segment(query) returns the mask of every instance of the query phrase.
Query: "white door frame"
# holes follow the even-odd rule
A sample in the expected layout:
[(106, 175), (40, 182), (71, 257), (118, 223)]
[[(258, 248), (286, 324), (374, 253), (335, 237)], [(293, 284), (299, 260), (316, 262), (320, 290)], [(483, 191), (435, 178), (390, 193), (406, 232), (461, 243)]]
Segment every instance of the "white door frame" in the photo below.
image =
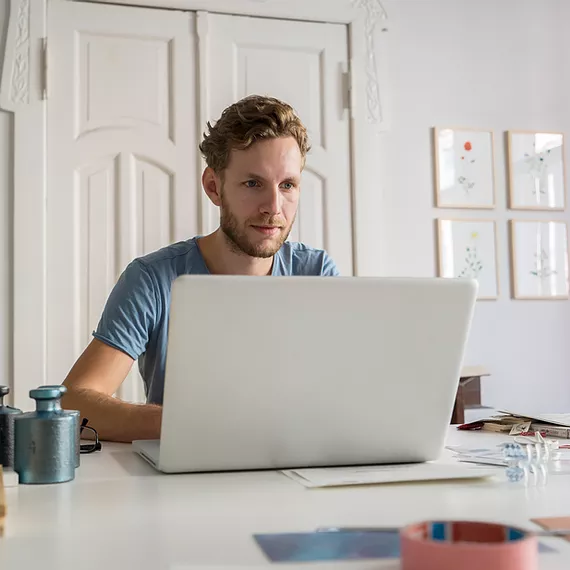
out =
[[(50, 95), (45, 83), (46, 71), (42, 39), (47, 35), (47, 2), (78, 1), (74, 0), (10, 0), (10, 14), (0, 90), (0, 108), (14, 113), (14, 299), (13, 307), (14, 349), (13, 403), (18, 406), (29, 408), (29, 388), (45, 383), (46, 371), (46, 252), (45, 248), (47, 179), (46, 150), (46, 97)], [(378, 165), (381, 155), (381, 133), (389, 129), (389, 103), (386, 87), (386, 14), (380, 0), (86, 0), (92, 2), (184, 10), (202, 12), (198, 25), (199, 47), (199, 62), (203, 62), (208, 40), (207, 18), (205, 12), (222, 13), (345, 24), (349, 27), (350, 87), (353, 242), (355, 275), (379, 275), (381, 258), (375, 239), (378, 230), (374, 225), (380, 194)], [(203, 87), (198, 90), (200, 118), (202, 122), (207, 115)], [(201, 211), (206, 214), (207, 206), (204, 201)], [(200, 68), (201, 75), (209, 70)]]
[(14, 177), (13, 296), (13, 361), (12, 400), (16, 406), (30, 410), (29, 390), (33, 387), (45, 383), (46, 342), (46, 308), (45, 295), (46, 289), (45, 244), (47, 179), (46, 174), (46, 107), (43, 90), (44, 80), (43, 50), (42, 39), (46, 34), (46, 0), (11, 0), (10, 13), (4, 62), (0, 87), (0, 108), (14, 113)]

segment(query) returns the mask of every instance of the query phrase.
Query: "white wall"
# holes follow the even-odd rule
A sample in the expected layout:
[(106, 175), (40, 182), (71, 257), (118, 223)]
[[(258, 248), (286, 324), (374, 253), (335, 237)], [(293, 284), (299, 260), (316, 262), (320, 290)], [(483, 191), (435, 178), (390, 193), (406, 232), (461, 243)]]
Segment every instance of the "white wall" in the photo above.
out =
[[(12, 148), (13, 115), (0, 111), (0, 384), (11, 384), (12, 356), (11, 321), (11, 305), (12, 283), (11, 273), (12, 261)], [(8, 8), (6, 1), (0, 1), (0, 62), (3, 62), (4, 46), (7, 28)]]
[[(436, 264), (434, 219), (438, 217), (494, 217), (498, 223), (501, 296), (498, 301), (478, 302), (466, 364), (485, 364), (492, 370), (492, 377), (483, 381), (483, 402), (512, 408), (570, 412), (570, 303), (557, 301), (513, 301), (510, 295), (507, 219), (546, 218), (570, 220), (569, 211), (561, 214), (513, 212), (506, 209), (506, 180), (504, 131), (508, 129), (550, 130), (563, 131), (570, 137), (570, 84), (568, 60), (570, 45), (567, 23), (570, 18), (570, 3), (566, 0), (384, 0), (389, 17), (388, 50), (392, 129), (384, 135), (381, 210), (378, 214), (378, 238), (383, 260), (382, 275), (435, 276)], [(493, 212), (449, 210), (438, 210), (433, 207), (433, 179), (431, 129), (435, 125), (492, 128), (496, 134), (496, 155), (498, 206)]]

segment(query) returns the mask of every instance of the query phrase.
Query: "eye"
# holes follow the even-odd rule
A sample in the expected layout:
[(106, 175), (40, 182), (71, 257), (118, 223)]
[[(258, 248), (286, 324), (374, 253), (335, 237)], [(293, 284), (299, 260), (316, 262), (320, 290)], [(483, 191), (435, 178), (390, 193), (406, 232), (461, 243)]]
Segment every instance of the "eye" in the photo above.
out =
[(286, 182), (282, 183), (281, 187), (286, 190), (291, 190), (294, 188), (294, 184), (291, 182)]
[(252, 179), (253, 180), (248, 180), (243, 184), (248, 188), (254, 188), (258, 186), (258, 182), (257, 181)]

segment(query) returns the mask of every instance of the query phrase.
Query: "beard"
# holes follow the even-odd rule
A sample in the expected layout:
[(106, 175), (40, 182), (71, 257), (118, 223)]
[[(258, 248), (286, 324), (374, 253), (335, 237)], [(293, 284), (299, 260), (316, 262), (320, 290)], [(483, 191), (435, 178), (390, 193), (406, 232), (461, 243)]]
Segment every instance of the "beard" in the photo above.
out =
[[(234, 251), (256, 258), (269, 258), (274, 256), (289, 236), (294, 221), (286, 228), (285, 222), (280, 216), (273, 216), (252, 220), (248, 220), (244, 223), (240, 223), (231, 210), (224, 197), (224, 193), (222, 190), (221, 195), (220, 220), (220, 226), (222, 231), (228, 240)], [(280, 226), (280, 231), (277, 235), (267, 238), (260, 243), (255, 243), (247, 237), (247, 229), (251, 224), (259, 226)]]

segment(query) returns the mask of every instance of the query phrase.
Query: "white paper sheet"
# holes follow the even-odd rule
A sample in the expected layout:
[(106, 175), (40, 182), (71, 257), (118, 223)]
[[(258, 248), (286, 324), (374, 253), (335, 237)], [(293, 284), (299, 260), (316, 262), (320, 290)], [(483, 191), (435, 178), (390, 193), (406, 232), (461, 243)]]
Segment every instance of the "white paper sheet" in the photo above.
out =
[(472, 448), (465, 446), (448, 446), (447, 449), (454, 453), (454, 457), (459, 461), (484, 465), (492, 465), (506, 467), (507, 464), (504, 458), (502, 449), (498, 446), (491, 448)]
[(19, 478), (18, 474), (11, 469), (7, 468), (3, 470), (2, 478), (3, 476), (3, 485), (5, 488), (14, 487), (18, 486), (19, 482)]
[(510, 414), (514, 416), (526, 418), (537, 421), (539, 421), (570, 428), (570, 414), (529, 414), (518, 412), (509, 411), (503, 410), (497, 410), (503, 413)]
[[(508, 462), (504, 459), (503, 450), (499, 447), (491, 448), (471, 448), (464, 446), (450, 446), (446, 448), (454, 453), (454, 457), (460, 462), (464, 462), (485, 465), (492, 465), (506, 467)], [(553, 460), (549, 465), (549, 471), (553, 473), (558, 472), (567, 472), (570, 468), (570, 449), (555, 449), (551, 451), (551, 459)]]
[(282, 470), (283, 474), (309, 488), (339, 486), (413, 482), (424, 481), (480, 478), (491, 477), (499, 472), (495, 469), (483, 468), (471, 465), (458, 465), (433, 462), (428, 463), (395, 465), (391, 465), (331, 468), (318, 468), (287, 470)]

